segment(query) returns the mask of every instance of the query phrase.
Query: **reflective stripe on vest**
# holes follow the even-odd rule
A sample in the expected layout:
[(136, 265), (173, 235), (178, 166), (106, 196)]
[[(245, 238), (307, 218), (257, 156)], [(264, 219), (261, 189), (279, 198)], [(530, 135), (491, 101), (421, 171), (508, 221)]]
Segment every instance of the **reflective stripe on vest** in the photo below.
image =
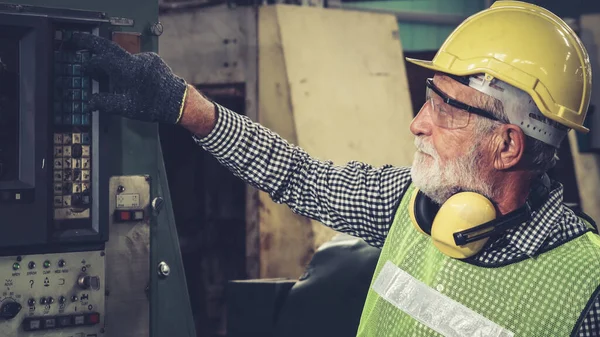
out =
[(430, 328), (444, 336), (451, 337), (478, 337), (482, 336), (499, 337), (513, 337), (514, 334), (476, 312), (429, 287), (395, 265), (391, 262), (387, 261), (379, 274), (372, 287), (383, 299)]

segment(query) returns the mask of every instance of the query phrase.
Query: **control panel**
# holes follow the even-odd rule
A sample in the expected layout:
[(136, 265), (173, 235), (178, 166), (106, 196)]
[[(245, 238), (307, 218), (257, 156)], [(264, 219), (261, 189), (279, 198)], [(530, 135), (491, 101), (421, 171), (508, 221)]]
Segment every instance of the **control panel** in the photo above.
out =
[(89, 251), (68, 253), (36, 255), (27, 255), (0, 257), (0, 337), (42, 336), (55, 337), (98, 337), (104, 335), (105, 303), (105, 251)]
[(65, 42), (69, 40), (73, 32), (93, 33), (90, 29), (79, 29), (75, 27), (58, 27), (54, 32), (53, 47), (54, 51), (53, 68), (54, 92), (53, 103), (53, 142), (54, 146), (53, 157), (53, 210), (54, 220), (79, 219), (90, 219), (92, 160), (93, 156), (92, 145), (92, 115), (85, 105), (92, 93), (92, 81), (90, 77), (84, 76), (81, 69), (82, 63), (88, 61), (91, 55), (89, 51), (83, 50), (78, 51), (65, 48)]
[(84, 74), (82, 67), (92, 56), (89, 50), (76, 49), (69, 41), (75, 32), (105, 36), (109, 34), (107, 26), (99, 13), (55, 10), (43, 15), (25, 13), (22, 7), (17, 13), (0, 13), (0, 89), (0, 214), (4, 220), (0, 225), (4, 234), (0, 238), (0, 250), (19, 247), (77, 243), (86, 244), (103, 243), (108, 239), (107, 214), (108, 187), (108, 176), (102, 165), (107, 165), (101, 156), (107, 138), (100, 133), (107, 133), (106, 120), (96, 111), (89, 111), (87, 102), (93, 94), (108, 90), (108, 83), (100, 82)]

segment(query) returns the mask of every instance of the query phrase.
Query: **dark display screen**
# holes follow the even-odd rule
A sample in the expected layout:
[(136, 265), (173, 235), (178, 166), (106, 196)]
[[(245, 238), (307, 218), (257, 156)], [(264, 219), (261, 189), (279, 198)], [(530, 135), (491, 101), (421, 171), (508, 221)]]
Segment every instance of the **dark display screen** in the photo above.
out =
[(19, 39), (0, 36), (0, 181), (9, 181), (19, 179)]

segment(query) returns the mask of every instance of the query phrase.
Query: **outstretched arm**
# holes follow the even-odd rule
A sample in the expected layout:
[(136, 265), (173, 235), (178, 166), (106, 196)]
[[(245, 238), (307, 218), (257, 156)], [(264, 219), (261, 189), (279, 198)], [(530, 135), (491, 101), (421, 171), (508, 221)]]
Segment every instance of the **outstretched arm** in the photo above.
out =
[(88, 104), (89, 109), (144, 121), (173, 124), (179, 124), (194, 134), (198, 143), (211, 153), (225, 166), (244, 181), (270, 194), (275, 202), (287, 204), (295, 212), (319, 221), (333, 228), (362, 238), (372, 245), (381, 247), (386, 237), (398, 203), (408, 186), (410, 179), (409, 169), (386, 166), (375, 168), (365, 164), (354, 162), (339, 166), (313, 158), (300, 148), (292, 145), (270, 130), (207, 99), (173, 72), (156, 53), (141, 53), (132, 55), (111, 41), (89, 34), (75, 33), (68, 43), (76, 48), (90, 50), (94, 56), (84, 65), (84, 71), (94, 76), (107, 75), (116, 90), (110, 93), (94, 94)]
[(196, 135), (197, 143), (212, 154), (225, 166), (238, 177), (257, 188), (268, 193), (276, 203), (286, 203), (294, 212), (319, 221), (336, 230), (360, 237), (372, 245), (382, 247), (398, 203), (410, 181), (410, 172), (408, 168), (399, 168), (388, 166), (377, 168), (358, 162), (351, 162), (343, 166), (338, 166), (313, 158), (300, 148), (292, 145), (270, 130), (217, 104), (212, 104), (193, 88), (189, 87), (181, 123), (186, 128)]

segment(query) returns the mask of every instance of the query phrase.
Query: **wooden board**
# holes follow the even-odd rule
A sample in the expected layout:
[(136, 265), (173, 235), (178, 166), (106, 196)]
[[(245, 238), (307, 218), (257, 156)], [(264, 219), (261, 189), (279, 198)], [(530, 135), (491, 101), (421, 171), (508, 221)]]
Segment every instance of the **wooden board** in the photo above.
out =
[[(596, 153), (581, 153), (578, 148), (575, 131), (570, 131), (569, 136), (577, 180), (580, 194), (581, 204), (583, 211), (592, 217), (596, 222), (600, 223), (600, 180), (600, 155)], [(595, 80), (592, 90), (592, 95), (591, 104), (596, 106), (596, 115), (592, 122), (590, 133), (592, 137), (600, 137), (600, 86), (597, 78), (600, 73), (600, 14), (583, 15), (580, 22), (582, 40), (588, 51), (592, 65), (592, 69)]]
[[(412, 110), (402, 50), (398, 36), (396, 18), (391, 15), (284, 5), (262, 6), (259, 11), (259, 110), (258, 121), (309, 152), (312, 156), (339, 164), (354, 160), (361, 161), (377, 166), (385, 164), (410, 166), (414, 154), (413, 137), (408, 128), (412, 118)], [(293, 214), (286, 206), (274, 204), (266, 194), (260, 194), (261, 277), (299, 277), (316, 247), (331, 238), (334, 232), (319, 224)]]

